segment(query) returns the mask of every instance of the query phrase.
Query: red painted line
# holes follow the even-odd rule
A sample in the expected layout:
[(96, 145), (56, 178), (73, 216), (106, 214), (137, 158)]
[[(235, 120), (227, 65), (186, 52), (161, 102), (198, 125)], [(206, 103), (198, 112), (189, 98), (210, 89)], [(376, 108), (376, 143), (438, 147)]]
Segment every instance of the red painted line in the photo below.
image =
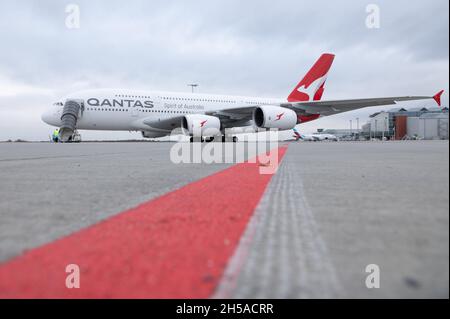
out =
[[(212, 294), (218, 283), (228, 261), (235, 249), (243, 232), (271, 177), (259, 173), (259, 165), (254, 163), (241, 163), (190, 184), (68, 236), (30, 251), (0, 266), (0, 298), (207, 298)], [(77, 264), (80, 268), (80, 289), (68, 289), (65, 285), (67, 275), (65, 271), (67, 264)], [(287, 148), (282, 147), (277, 150), (280, 162)]]

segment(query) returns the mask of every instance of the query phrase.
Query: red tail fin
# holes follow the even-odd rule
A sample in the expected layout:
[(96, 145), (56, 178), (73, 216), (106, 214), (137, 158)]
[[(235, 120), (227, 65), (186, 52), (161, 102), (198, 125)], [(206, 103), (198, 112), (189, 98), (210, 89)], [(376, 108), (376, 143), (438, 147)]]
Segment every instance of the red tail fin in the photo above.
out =
[(322, 96), (327, 75), (330, 68), (334, 59), (334, 55), (326, 53), (321, 55), (321, 56), (312, 67), (301, 81), (297, 85), (287, 98), (289, 102), (301, 101), (320, 100)]
[(442, 90), (440, 91), (436, 94), (433, 96), (433, 98), (440, 107), (441, 105), (441, 96), (444, 91), (445, 90)]

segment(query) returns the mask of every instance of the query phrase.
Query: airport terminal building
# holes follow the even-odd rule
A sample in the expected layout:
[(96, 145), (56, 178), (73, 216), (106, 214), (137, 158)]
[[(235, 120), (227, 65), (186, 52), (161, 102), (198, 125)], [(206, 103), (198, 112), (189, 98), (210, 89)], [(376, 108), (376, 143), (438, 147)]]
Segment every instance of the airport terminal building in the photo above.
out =
[(449, 126), (448, 122), (449, 118), (448, 107), (438, 108), (423, 108), (413, 108), (409, 109), (401, 108), (395, 108), (387, 111), (377, 112), (371, 115), (368, 122), (362, 126), (361, 136), (367, 139), (376, 138), (382, 138), (399, 140), (408, 139), (428, 139), (426, 140), (437, 139), (444, 140), (449, 138)]

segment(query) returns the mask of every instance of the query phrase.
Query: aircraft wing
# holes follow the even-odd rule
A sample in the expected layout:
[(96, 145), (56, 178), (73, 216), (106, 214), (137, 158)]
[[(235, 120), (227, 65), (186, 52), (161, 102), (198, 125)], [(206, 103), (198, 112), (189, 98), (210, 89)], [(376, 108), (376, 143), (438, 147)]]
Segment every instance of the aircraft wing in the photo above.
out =
[(152, 118), (146, 118), (142, 121), (145, 125), (149, 126), (149, 129), (164, 130), (172, 130), (181, 126), (182, 119), (185, 117), (181, 116), (176, 116), (174, 117), (166, 118), (157, 120)]
[[(441, 91), (434, 96), (410, 96), (396, 97), (374, 98), (355, 99), (343, 100), (317, 101), (293, 102), (285, 102), (275, 105), (293, 110), (299, 115), (314, 115), (327, 116), (367, 107), (389, 105), (396, 104), (397, 102), (417, 100), (434, 99), (440, 106), (440, 96), (443, 92)], [(248, 106), (240, 108), (226, 109), (218, 111), (207, 112), (206, 114), (219, 117), (223, 121), (233, 122), (231, 123), (248, 121), (252, 119), (253, 110), (259, 105), (254, 106)]]
[(371, 98), (343, 100), (320, 101), (298, 102), (281, 103), (280, 106), (292, 109), (298, 113), (311, 115), (318, 114), (322, 116), (332, 115), (367, 107), (389, 105), (395, 104), (398, 102), (416, 100), (431, 99), (434, 97), (424, 96), (405, 96), (403, 97)]

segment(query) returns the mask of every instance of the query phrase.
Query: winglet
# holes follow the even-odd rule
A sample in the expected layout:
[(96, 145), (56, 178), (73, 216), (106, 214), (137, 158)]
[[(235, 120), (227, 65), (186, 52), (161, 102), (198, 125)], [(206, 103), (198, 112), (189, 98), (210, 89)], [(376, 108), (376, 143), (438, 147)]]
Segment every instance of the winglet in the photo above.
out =
[(436, 94), (433, 96), (433, 98), (440, 107), (441, 105), (441, 96), (444, 91), (445, 90), (442, 90), (440, 91)]

